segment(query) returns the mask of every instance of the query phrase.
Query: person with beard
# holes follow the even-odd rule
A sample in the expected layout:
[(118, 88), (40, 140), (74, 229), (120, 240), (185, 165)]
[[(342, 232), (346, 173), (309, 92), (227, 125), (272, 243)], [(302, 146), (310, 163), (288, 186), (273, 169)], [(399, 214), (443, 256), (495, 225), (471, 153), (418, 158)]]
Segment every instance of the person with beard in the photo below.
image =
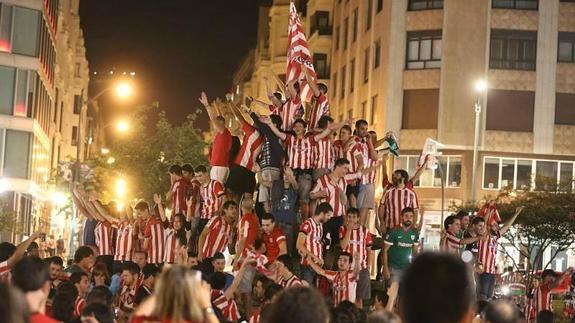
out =
[(401, 211), (401, 226), (389, 230), (384, 241), (384, 247), (382, 252), (383, 256), (383, 277), (389, 282), (394, 283), (398, 283), (401, 278), (401, 274), (409, 265), (413, 256), (417, 253), (419, 244), (419, 231), (413, 227), (415, 212), (413, 208), (407, 207)]
[(484, 271), (479, 276), (478, 284), (479, 296), (480, 299), (490, 299), (493, 295), (496, 270), (495, 271), (496, 253), (498, 248), (499, 238), (509, 230), (519, 215), (522, 211), (524, 207), (522, 206), (517, 208), (514, 215), (509, 218), (500, 229), (499, 222), (492, 222), (491, 225), (487, 224), (488, 234), (488, 238), (480, 241), (478, 251), (478, 261), (483, 265)]

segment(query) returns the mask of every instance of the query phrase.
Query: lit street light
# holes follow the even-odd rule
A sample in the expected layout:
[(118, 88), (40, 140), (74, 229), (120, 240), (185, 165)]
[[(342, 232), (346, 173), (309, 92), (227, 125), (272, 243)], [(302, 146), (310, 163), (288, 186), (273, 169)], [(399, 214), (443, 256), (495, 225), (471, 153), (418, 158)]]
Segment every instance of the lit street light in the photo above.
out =
[(122, 82), (117, 84), (115, 89), (117, 97), (124, 99), (129, 97), (132, 96), (133, 92), (133, 87), (130, 83), (124, 82)]
[(123, 199), (126, 195), (127, 191), (127, 183), (125, 179), (121, 178), (120, 178), (116, 180), (116, 195), (119, 199)]
[(486, 80), (481, 79), (481, 80), (476, 81), (474, 86), (477, 93), (477, 99), (474, 105), (475, 117), (475, 126), (474, 141), (472, 171), (471, 196), (471, 200), (475, 202), (476, 196), (477, 159), (479, 143), (480, 121), (480, 116), (482, 108), (481, 105), (481, 99), (483, 95), (488, 89), (488, 84)]
[(113, 157), (109, 157), (106, 162), (110, 165), (115, 163), (115, 158)]
[(119, 132), (123, 133), (128, 131), (129, 129), (129, 123), (125, 120), (121, 120), (116, 123), (116, 128)]
[(110, 150), (107, 148), (101, 148), (101, 154), (103, 155), (105, 155), (109, 154)]

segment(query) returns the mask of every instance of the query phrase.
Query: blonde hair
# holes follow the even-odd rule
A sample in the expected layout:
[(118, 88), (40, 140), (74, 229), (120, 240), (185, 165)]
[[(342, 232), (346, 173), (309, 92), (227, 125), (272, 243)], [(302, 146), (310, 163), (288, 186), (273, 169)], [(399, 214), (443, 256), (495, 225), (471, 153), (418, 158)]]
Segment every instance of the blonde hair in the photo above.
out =
[(153, 316), (159, 319), (170, 319), (170, 322), (181, 323), (185, 321), (204, 321), (203, 313), (198, 300), (197, 292), (201, 287), (201, 282), (193, 271), (179, 265), (173, 265), (166, 271), (161, 274), (155, 288), (154, 293), (156, 300)]

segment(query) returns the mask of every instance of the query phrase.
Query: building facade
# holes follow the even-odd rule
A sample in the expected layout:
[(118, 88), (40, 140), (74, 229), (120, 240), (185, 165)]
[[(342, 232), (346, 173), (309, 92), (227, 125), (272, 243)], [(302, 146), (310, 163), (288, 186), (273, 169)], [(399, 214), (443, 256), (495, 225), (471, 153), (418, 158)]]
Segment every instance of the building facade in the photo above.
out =
[(85, 55), (83, 35), (79, 23), (79, 0), (0, 0), (0, 158), (0, 173), (5, 204), (2, 208), (3, 212), (11, 213), (19, 229), (2, 228), (2, 240), (19, 241), (22, 235), (28, 235), (34, 230), (52, 231), (53, 224), (51, 219), (52, 207), (50, 197), (54, 190), (53, 182), (59, 162), (76, 158), (78, 146), (84, 135), (81, 131), (80, 123), (85, 121), (85, 104), (89, 79), (88, 65)]

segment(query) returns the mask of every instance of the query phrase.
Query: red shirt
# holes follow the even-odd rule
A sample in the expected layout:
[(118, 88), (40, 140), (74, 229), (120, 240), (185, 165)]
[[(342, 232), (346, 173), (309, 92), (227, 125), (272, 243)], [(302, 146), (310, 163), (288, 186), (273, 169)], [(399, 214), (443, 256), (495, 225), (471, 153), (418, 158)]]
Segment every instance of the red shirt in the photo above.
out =
[(215, 166), (228, 167), (229, 159), (229, 154), (231, 147), (232, 142), (232, 138), (231, 134), (228, 129), (224, 129), (224, 131), (216, 133), (212, 146), (210, 154), (210, 165)]
[(164, 233), (164, 228), (162, 223), (159, 219), (155, 217), (151, 217), (146, 223), (144, 233), (145, 238), (148, 239), (148, 263), (157, 264), (162, 263), (164, 259), (164, 244), (165, 240)]
[(206, 227), (209, 231), (202, 248), (202, 254), (204, 259), (213, 257), (215, 253), (224, 251), (228, 243), (231, 236), (232, 230), (232, 226), (224, 220), (223, 216), (216, 216), (211, 219), (206, 225)]
[(39, 313), (35, 313), (30, 316), (30, 323), (57, 323), (60, 321), (55, 320), (48, 316), (44, 314)]
[(172, 214), (176, 214), (180, 213), (185, 214), (187, 210), (186, 199), (186, 191), (189, 183), (186, 179), (182, 177), (174, 182), (171, 187), (172, 201)]
[(79, 317), (81, 316), (82, 311), (86, 304), (86, 303), (85, 299), (79, 296), (78, 296), (75, 301), (74, 306), (74, 317), (78, 318)]
[(132, 225), (129, 221), (125, 221), (120, 223), (118, 227), (116, 240), (116, 244), (114, 258), (115, 261), (131, 261), (134, 249), (134, 229)]
[(496, 260), (496, 256), (498, 245), (498, 241), (500, 237), (499, 234), (495, 235), (490, 235), (487, 240), (480, 240), (479, 243), (478, 253), (478, 257), (477, 261), (481, 262), (483, 264), (485, 273), (494, 274), (496, 273), (495, 266)]
[(256, 163), (256, 159), (261, 149), (263, 141), (263, 138), (255, 128), (247, 123), (243, 123), (242, 128), (244, 135), (243, 141), (239, 151), (235, 159), (234, 163), (247, 169), (254, 172), (254, 167)]
[[(367, 268), (367, 256), (368, 252), (367, 248), (372, 246), (372, 239), (371, 234), (367, 228), (363, 226), (360, 226), (356, 229), (351, 230), (349, 243), (347, 247), (344, 251), (350, 253), (353, 260), (356, 253), (358, 254), (361, 262), (361, 268), (363, 269)], [(346, 226), (341, 226), (339, 231), (340, 241), (343, 239), (346, 233)], [(354, 266), (354, 264), (351, 265)]]
[(200, 186), (200, 195), (202, 204), (201, 215), (200, 217), (203, 219), (211, 219), (216, 213), (220, 208), (222, 204), (220, 197), (224, 195), (224, 190), (222, 185), (219, 181), (212, 180), (205, 186)]
[(442, 245), (442, 250), (445, 252), (458, 255), (460, 253), (461, 249), (461, 239), (453, 235), (448, 232), (445, 233), (445, 238), (441, 241)]
[(551, 299), (551, 289), (549, 288), (549, 284), (542, 284), (534, 291), (533, 298), (533, 306), (536, 313), (545, 310), (553, 311)]
[(333, 210), (333, 217), (343, 216), (346, 210), (345, 199), (344, 199), (347, 186), (347, 179), (358, 178), (362, 175), (359, 173), (354, 174), (348, 174), (344, 177), (340, 178), (337, 182), (333, 182), (333, 180), (330, 174), (326, 174), (319, 178), (316, 183), (311, 192), (312, 193), (316, 193), (321, 190), (325, 190), (327, 192), (327, 196), (323, 198), (318, 199), (318, 203), (325, 202), (329, 203)]
[(485, 220), (485, 223), (488, 228), (491, 227), (492, 223), (495, 222), (500, 222), (501, 220), (500, 216), (496, 207), (496, 205), (490, 205), (489, 203), (485, 203), (477, 213), (477, 215)]
[(312, 167), (313, 147), (315, 146), (316, 142), (313, 135), (308, 135), (302, 138), (297, 138), (295, 135), (287, 134), (285, 139), (286, 149), (288, 156), (288, 165), (293, 169), (311, 169)]
[(332, 282), (333, 286), (333, 296), (334, 306), (336, 306), (343, 301), (349, 301), (354, 304), (356, 299), (357, 277), (353, 271), (349, 270), (344, 272), (327, 270), (324, 272), (326, 273), (325, 277)]
[(248, 214), (243, 214), (239, 223), (238, 228), (238, 245), (241, 238), (246, 238), (245, 247), (253, 247), (259, 230), (259, 218), (253, 212)]
[(279, 244), (286, 241), (286, 238), (281, 229), (277, 227), (275, 227), (269, 235), (264, 233), (263, 235), (263, 239), (266, 249), (266, 255), (268, 259), (268, 263), (273, 263), (278, 256), (280, 251)]
[[(300, 231), (306, 235), (304, 245), (309, 252), (313, 255), (321, 259), (323, 258), (323, 247), (322, 243), (323, 233), (323, 226), (321, 223), (317, 223), (312, 219), (314, 218), (310, 218), (301, 224)], [(301, 262), (303, 265), (307, 265), (307, 259), (304, 257)]]
[(317, 123), (322, 116), (330, 114), (330, 108), (328, 100), (326, 96), (322, 92), (316, 97), (311, 109), (309, 123), (309, 129), (317, 128)]
[(99, 253), (101, 255), (114, 255), (114, 247), (112, 243), (112, 227), (110, 223), (106, 221), (107, 222), (98, 222), (95, 228), (95, 242), (98, 247)]
[(335, 151), (331, 142), (330, 136), (328, 136), (318, 141), (317, 141), (313, 148), (313, 164), (314, 168), (334, 169), (333, 168), (335, 160)]
[(285, 102), (280, 111), (280, 115), (282, 118), (282, 130), (286, 131), (291, 130), (294, 120), (300, 117), (299, 112), (300, 108), (302, 104), (301, 99), (299, 95)]
[(213, 306), (214, 306), (221, 310), (223, 315), (227, 320), (232, 321), (236, 321), (239, 319), (240, 315), (236, 302), (232, 299), (227, 299), (224, 294), (221, 290), (212, 290), (211, 298)]
[(406, 187), (402, 188), (403, 189), (393, 187), (385, 192), (382, 201), (384, 209), (384, 217), (388, 228), (392, 228), (400, 225), (401, 221), (401, 210), (407, 207), (410, 207), (414, 209), (419, 209), (416, 192)]

